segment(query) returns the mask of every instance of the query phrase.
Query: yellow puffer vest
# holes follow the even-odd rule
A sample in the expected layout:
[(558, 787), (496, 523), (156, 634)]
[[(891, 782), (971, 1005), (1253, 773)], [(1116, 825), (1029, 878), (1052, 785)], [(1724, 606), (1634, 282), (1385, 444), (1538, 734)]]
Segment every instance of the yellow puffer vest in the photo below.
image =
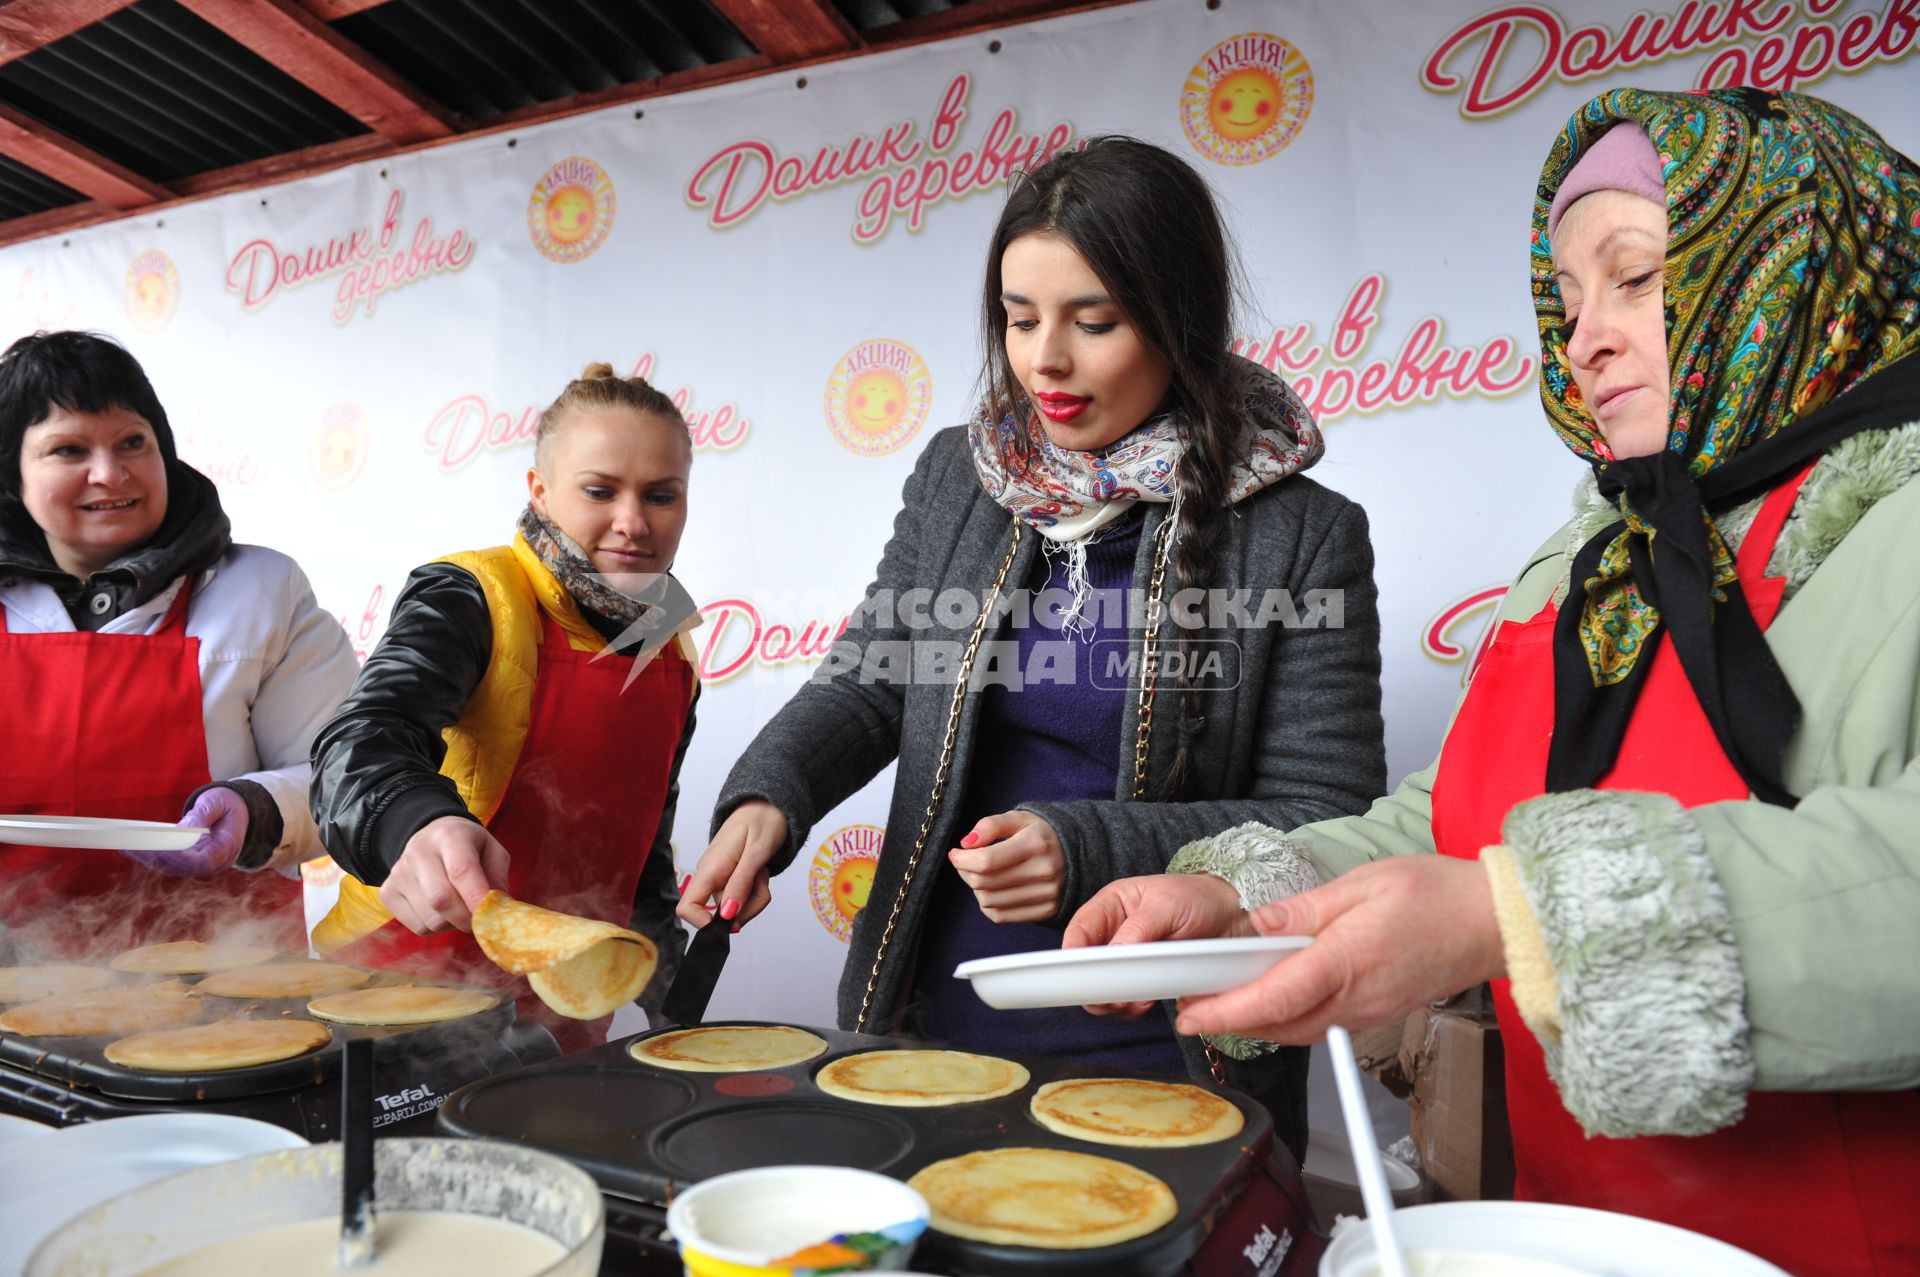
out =
[[(537, 674), (543, 612), (554, 619), (575, 651), (595, 651), (606, 643), (581, 614), (573, 599), (522, 536), (516, 535), (511, 545), (454, 554), (439, 560), (469, 570), (482, 585), (491, 618), (492, 642), (490, 662), (458, 722), (442, 731), (448, 750), (439, 772), (454, 782), (465, 805), (484, 825), (491, 822), (507, 789), (529, 729), (532, 692)], [(314, 948), (324, 956), (372, 932), (393, 918), (380, 901), (378, 890), (348, 875), (341, 880), (339, 900), (313, 930)], [(683, 633), (675, 638), (681, 655), (693, 663), (692, 650)]]

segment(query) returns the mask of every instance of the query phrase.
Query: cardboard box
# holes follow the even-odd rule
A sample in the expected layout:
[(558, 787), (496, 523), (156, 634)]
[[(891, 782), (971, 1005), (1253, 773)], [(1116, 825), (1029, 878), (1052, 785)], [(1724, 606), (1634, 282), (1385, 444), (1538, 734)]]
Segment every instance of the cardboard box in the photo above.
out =
[(1504, 1052), (1494, 1017), (1445, 1009), (1421, 1009), (1408, 1018), (1403, 1029), (1398, 1072), (1411, 1082), (1412, 1137), (1435, 1200), (1511, 1198), (1514, 1184), (1513, 1150), (1504, 1092)]
[(1413, 1089), (1412, 1079), (1402, 1071), (1401, 1048), (1405, 1032), (1405, 1020), (1384, 1027), (1351, 1033), (1357, 1064), (1362, 1071), (1371, 1075), (1395, 1097), (1404, 1100), (1411, 1096)]

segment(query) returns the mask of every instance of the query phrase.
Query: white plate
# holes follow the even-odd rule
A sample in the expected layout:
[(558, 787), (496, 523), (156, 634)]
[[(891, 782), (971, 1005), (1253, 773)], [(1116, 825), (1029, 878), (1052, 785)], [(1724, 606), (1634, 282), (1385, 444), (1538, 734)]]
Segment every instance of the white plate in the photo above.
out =
[(208, 829), (148, 821), (44, 815), (0, 815), (0, 843), (81, 849), (152, 851), (174, 851), (189, 848), (207, 834)]
[(23, 1118), (0, 1113), (0, 1150), (20, 1141), (52, 1133), (55, 1128)]
[(308, 1141), (283, 1128), (251, 1119), (215, 1114), (157, 1114), (126, 1117), (62, 1128), (43, 1135), (0, 1146), (0, 1273), (18, 1273), (41, 1239), (74, 1216), (134, 1188), (179, 1172), (245, 1156), (305, 1146)]
[[(1393, 1212), (1395, 1231), (1404, 1250), (1454, 1251), (1542, 1261), (1602, 1277), (1789, 1277), (1781, 1269), (1730, 1245), (1687, 1230), (1613, 1212), (1535, 1202), (1459, 1201), (1415, 1206)], [(1358, 1221), (1340, 1228), (1320, 1261), (1319, 1277), (1356, 1277), (1377, 1272), (1369, 1228)]]
[(1311, 938), (1284, 936), (1160, 942), (1032, 952), (979, 959), (960, 964), (953, 975), (973, 981), (975, 991), (990, 1007), (1014, 1009), (1167, 999), (1223, 992), (1255, 979), (1274, 964), (1311, 943)]

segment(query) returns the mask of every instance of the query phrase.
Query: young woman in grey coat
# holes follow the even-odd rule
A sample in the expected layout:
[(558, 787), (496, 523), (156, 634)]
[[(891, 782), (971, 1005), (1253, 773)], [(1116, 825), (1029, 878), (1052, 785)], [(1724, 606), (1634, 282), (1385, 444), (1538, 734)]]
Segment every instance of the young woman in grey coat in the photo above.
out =
[(838, 1001), (841, 1026), (871, 1032), (902, 1031), (976, 1050), (1040, 1051), (1098, 1064), (1215, 1076), (1261, 1097), (1297, 1155), (1304, 1144), (1304, 1051), (1241, 1065), (1178, 1038), (1162, 1014), (1122, 1023), (1073, 1009), (991, 1012), (951, 972), (959, 960), (1058, 946), (1060, 926), (1109, 880), (1161, 869), (1182, 844), (1253, 819), (1284, 828), (1360, 811), (1385, 777), (1376, 601), (1366, 520), (1361, 508), (1301, 475), (1324, 448), (1310, 414), (1279, 378), (1229, 353), (1232, 260), (1205, 182), (1173, 154), (1130, 139), (1108, 138), (1056, 157), (1016, 183), (990, 245), (984, 300), (987, 394), (973, 423), (936, 433), (918, 460), (866, 601), (819, 672), (759, 734), (722, 787), (710, 846), (683, 890), (682, 917), (750, 920), (770, 901), (768, 878), (790, 865), (815, 823), (893, 761), (898, 765), (887, 829), (868, 903), (855, 922)]

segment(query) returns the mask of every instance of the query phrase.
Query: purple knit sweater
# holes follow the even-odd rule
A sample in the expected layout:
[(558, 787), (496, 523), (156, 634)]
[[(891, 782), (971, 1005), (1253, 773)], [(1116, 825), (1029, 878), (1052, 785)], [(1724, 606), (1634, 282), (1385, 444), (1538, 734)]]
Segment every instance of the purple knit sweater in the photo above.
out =
[[(1036, 606), (1033, 623), (1015, 631), (1022, 669), (1030, 679), (1042, 667), (1058, 673), (1013, 689), (995, 683), (984, 692), (962, 827), (1030, 801), (1112, 800), (1116, 792), (1127, 691), (1100, 677), (1108, 653), (1126, 651), (1125, 610), (1089, 608), (1088, 623), (1067, 632)], [(988, 1008), (966, 982), (952, 978), (953, 967), (969, 959), (1059, 947), (1060, 931), (1032, 924), (990, 923), (941, 848), (941, 872), (923, 933), (917, 962), (911, 1019), (922, 1035), (970, 1050), (1040, 1052), (1086, 1063), (1183, 1075), (1184, 1067), (1170, 1024), (1156, 1012), (1129, 1023), (1090, 1015), (1076, 1007), (1006, 1011)], [(1130, 590), (1143, 521), (1138, 510), (1104, 529), (1087, 545), (1087, 576), (1094, 590)], [(1068, 571), (1064, 551), (1051, 546), (1037, 559), (1030, 590), (1065, 592)], [(1070, 643), (1072, 658), (1047, 665), (1036, 645)]]

